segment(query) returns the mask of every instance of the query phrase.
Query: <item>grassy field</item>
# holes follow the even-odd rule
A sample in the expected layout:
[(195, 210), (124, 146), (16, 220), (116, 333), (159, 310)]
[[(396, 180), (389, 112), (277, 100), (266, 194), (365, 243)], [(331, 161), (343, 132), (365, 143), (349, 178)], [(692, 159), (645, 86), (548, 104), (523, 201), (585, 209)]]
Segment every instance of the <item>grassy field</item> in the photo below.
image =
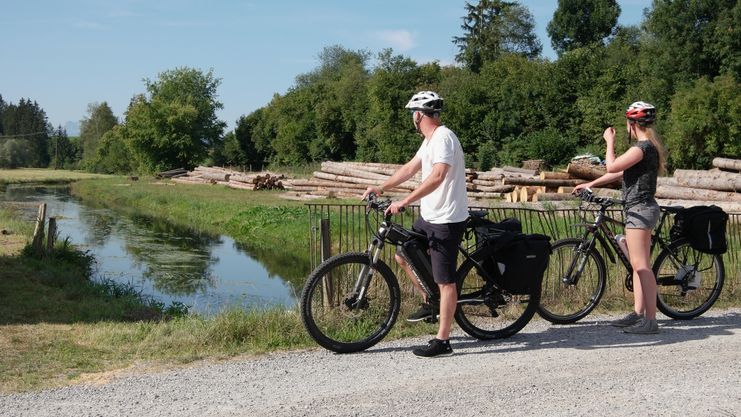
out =
[(111, 176), (100, 174), (95, 174), (79, 171), (59, 170), (35, 168), (21, 168), (17, 169), (0, 169), (0, 185), (4, 184), (21, 183), (65, 183), (85, 179), (110, 177)]
[[(57, 256), (42, 261), (26, 255), (21, 250), (32, 234), (32, 225), (18, 220), (17, 212), (4, 208), (0, 213), (0, 228), (13, 231), (12, 236), (18, 243), (12, 251), (6, 244), (0, 250), (0, 348), (4, 354), (0, 356), (0, 392), (15, 392), (104, 379), (107, 375), (183, 365), (203, 360), (210, 361), (280, 350), (317, 347), (304, 330), (297, 310), (277, 308), (253, 311), (230, 310), (206, 319), (148, 301), (131, 289), (111, 283), (94, 283), (89, 280), (89, 257), (69, 247), (61, 248)], [(201, 231), (230, 235), (267, 259), (272, 258), (273, 268), (292, 268), (279, 265), (305, 264), (307, 218), (303, 203), (284, 200), (275, 192), (254, 193), (233, 190), (222, 187), (167, 185), (155, 180), (132, 182), (120, 177), (91, 180), (73, 184), (73, 192), (90, 203), (105, 205), (122, 211), (160, 218)], [(410, 326), (400, 322), (388, 337), (394, 338), (435, 332), (432, 324)], [(290, 250), (274, 253), (275, 244)]]

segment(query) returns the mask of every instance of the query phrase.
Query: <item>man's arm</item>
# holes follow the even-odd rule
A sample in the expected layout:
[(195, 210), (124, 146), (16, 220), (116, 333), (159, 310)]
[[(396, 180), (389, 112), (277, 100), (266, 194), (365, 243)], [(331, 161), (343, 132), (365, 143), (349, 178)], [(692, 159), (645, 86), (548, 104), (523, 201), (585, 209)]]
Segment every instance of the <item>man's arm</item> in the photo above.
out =
[(421, 160), (416, 156), (400, 168), (388, 179), (382, 183), (379, 187), (373, 186), (368, 186), (362, 197), (364, 199), (372, 192), (379, 195), (383, 193), (383, 190), (387, 190), (393, 188), (398, 185), (401, 184), (414, 176), (421, 168)]
[(444, 163), (440, 162), (434, 164), (431, 174), (422, 182), (422, 184), (403, 199), (392, 203), (386, 211), (394, 214), (398, 213), (402, 207), (405, 207), (413, 202), (418, 200), (431, 193), (441, 185), (449, 171), (450, 166)]

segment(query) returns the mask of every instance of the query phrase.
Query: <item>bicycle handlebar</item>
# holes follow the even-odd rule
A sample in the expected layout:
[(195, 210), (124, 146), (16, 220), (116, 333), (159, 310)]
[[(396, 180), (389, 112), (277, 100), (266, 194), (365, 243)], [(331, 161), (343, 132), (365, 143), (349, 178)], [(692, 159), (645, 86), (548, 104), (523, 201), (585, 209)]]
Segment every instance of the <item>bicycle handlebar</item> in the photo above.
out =
[(586, 188), (574, 194), (578, 197), (584, 201), (592, 203), (596, 203), (605, 208), (609, 207), (613, 205), (623, 205), (624, 201), (619, 199), (615, 199), (606, 197), (601, 197), (594, 195), (593, 191), (589, 188)]

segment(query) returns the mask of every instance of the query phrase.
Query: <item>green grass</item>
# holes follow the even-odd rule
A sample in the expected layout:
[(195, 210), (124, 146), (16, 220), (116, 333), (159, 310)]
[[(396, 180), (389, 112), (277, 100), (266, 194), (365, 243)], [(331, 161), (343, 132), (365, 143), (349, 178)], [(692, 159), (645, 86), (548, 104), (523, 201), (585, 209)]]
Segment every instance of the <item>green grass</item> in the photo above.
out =
[(65, 183), (85, 179), (110, 177), (109, 175), (99, 174), (94, 174), (80, 171), (60, 170), (37, 168), (20, 168), (16, 169), (0, 169), (0, 185), (4, 184), (25, 183)]
[[(273, 351), (316, 347), (304, 329), (297, 309), (276, 308), (247, 311), (232, 309), (207, 318), (182, 313), (176, 306), (170, 309), (142, 298), (131, 288), (108, 282), (96, 283), (89, 280), (91, 258), (63, 244), (56, 256), (41, 260), (0, 247), (0, 351), (0, 392), (14, 392), (59, 386), (82, 381), (99, 380), (131, 368), (146, 369), (176, 366), (202, 360), (217, 360), (245, 355), (255, 355)], [(104, 205), (129, 213), (154, 217), (205, 232), (228, 234), (255, 252), (273, 258), (272, 263), (305, 262), (308, 225), (306, 209), (301, 202), (285, 201), (272, 192), (247, 192), (215, 186), (176, 186), (160, 185), (154, 180), (133, 183), (117, 178), (92, 180), (74, 184), (75, 193), (90, 202)], [(16, 209), (0, 209), (0, 223), (4, 228), (17, 230), (16, 236), (24, 243), (30, 239), (32, 224), (18, 220)], [(411, 326), (399, 321), (388, 338), (435, 333), (434, 325)], [(286, 251), (304, 255), (284, 255)], [(410, 300), (405, 311), (413, 307)]]

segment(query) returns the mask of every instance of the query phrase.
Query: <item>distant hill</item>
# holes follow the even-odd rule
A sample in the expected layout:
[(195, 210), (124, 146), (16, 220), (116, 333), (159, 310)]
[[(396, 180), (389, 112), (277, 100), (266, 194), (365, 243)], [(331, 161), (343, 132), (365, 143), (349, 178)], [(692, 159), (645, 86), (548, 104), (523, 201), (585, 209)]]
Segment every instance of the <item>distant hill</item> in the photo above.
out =
[(80, 134), (80, 129), (79, 122), (69, 121), (65, 123), (64, 127), (68, 136), (79, 136)]

